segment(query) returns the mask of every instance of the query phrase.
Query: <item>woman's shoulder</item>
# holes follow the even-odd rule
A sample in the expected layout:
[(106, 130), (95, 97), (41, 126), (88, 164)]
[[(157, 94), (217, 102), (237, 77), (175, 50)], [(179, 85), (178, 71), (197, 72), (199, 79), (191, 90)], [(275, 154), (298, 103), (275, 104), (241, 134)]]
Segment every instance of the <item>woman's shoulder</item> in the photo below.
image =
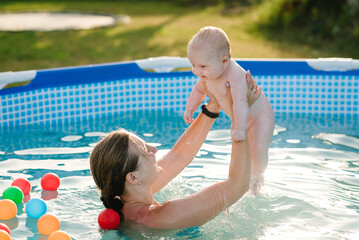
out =
[(170, 205), (170, 201), (168, 201), (161, 204), (154, 204), (146, 206), (140, 207), (142, 208), (137, 209), (135, 216), (134, 214), (132, 220), (133, 220), (137, 223), (139, 223), (152, 228), (167, 228), (162, 224), (166, 224), (167, 220), (168, 220), (163, 211), (165, 209)]
[(136, 222), (143, 221), (149, 217), (154, 216), (160, 212), (162, 208), (168, 204), (168, 202), (162, 203), (164, 204), (159, 204), (156, 202), (152, 203), (154, 204), (141, 205), (133, 204), (124, 204), (122, 211), (125, 219), (136, 221)]

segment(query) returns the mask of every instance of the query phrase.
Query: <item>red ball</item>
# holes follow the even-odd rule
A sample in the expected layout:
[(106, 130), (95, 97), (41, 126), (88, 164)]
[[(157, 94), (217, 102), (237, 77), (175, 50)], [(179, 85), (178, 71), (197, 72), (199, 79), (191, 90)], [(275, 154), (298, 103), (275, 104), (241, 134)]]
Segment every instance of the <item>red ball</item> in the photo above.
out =
[(31, 189), (31, 185), (29, 181), (26, 179), (22, 178), (18, 178), (14, 180), (11, 186), (15, 186), (19, 187), (22, 191), (24, 195), (25, 195), (29, 194)]
[(115, 210), (111, 209), (105, 209), (99, 214), (98, 218), (98, 222), (99, 226), (103, 229), (115, 229), (119, 226), (120, 222), (120, 217), (118, 213)]
[(56, 174), (52, 173), (48, 173), (44, 175), (41, 180), (41, 185), (44, 190), (51, 191), (56, 191), (60, 185), (60, 181), (59, 177)]
[(10, 230), (8, 226), (2, 223), (0, 223), (0, 230), (4, 230), (6, 232), (10, 235), (11, 235)]

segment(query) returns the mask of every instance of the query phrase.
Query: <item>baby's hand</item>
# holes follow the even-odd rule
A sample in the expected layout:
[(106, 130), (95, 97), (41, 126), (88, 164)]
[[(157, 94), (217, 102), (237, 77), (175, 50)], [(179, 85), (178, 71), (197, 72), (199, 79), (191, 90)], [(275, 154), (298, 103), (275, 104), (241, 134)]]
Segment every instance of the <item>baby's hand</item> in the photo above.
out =
[(189, 110), (186, 109), (184, 113), (184, 114), (183, 118), (186, 124), (189, 124), (193, 122), (195, 120), (191, 117), (193, 116), (193, 112)]
[(236, 129), (233, 129), (231, 133), (232, 140), (238, 142), (236, 141), (241, 141), (245, 140), (245, 131), (240, 130)]

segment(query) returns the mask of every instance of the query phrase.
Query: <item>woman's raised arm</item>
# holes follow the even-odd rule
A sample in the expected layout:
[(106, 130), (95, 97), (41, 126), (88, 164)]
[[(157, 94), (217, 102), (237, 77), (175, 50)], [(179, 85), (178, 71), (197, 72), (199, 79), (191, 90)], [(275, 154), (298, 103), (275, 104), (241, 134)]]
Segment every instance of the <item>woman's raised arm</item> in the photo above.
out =
[[(152, 189), (153, 193), (157, 192), (159, 190), (180, 173), (194, 158), (201, 147), (205, 139), (215, 120), (214, 118), (210, 118), (202, 113), (201, 112), (194, 121), (186, 130), (178, 140), (172, 149), (164, 156), (157, 163), (163, 168), (163, 172), (160, 178), (153, 185)], [(217, 102), (214, 97), (211, 97), (207, 105), (207, 109), (211, 112), (219, 113), (220, 108)]]
[(150, 227), (167, 229), (191, 227), (201, 225), (217, 216), (222, 211), (229, 207), (244, 195), (248, 190), (250, 175), (250, 160), (249, 145), (247, 139), (240, 142), (233, 142), (232, 146), (231, 163), (230, 163), (228, 179), (224, 181), (216, 183), (192, 195), (177, 199), (168, 201), (162, 204), (149, 209), (147, 213), (139, 222)]

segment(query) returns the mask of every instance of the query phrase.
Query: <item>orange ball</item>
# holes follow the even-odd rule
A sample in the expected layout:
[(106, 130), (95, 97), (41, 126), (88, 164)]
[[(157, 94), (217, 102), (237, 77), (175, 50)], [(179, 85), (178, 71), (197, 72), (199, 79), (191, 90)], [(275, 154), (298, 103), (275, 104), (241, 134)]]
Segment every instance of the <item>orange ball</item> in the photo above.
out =
[(17, 212), (17, 207), (15, 203), (11, 200), (7, 199), (2, 199), (4, 200), (0, 200), (0, 220), (9, 220), (15, 217)]
[(0, 230), (0, 239), (3, 240), (11, 240), (11, 238), (9, 234), (5, 231), (4, 230)]
[(37, 226), (40, 233), (44, 235), (49, 235), (54, 232), (59, 230), (60, 228), (60, 223), (58, 219), (58, 218), (53, 215), (49, 214), (44, 214), (44, 215), (40, 217), (37, 223)]
[(59, 230), (57, 231), (56, 231), (52, 233), (51, 234), (48, 239), (49, 240), (71, 240), (71, 238), (66, 232)]

